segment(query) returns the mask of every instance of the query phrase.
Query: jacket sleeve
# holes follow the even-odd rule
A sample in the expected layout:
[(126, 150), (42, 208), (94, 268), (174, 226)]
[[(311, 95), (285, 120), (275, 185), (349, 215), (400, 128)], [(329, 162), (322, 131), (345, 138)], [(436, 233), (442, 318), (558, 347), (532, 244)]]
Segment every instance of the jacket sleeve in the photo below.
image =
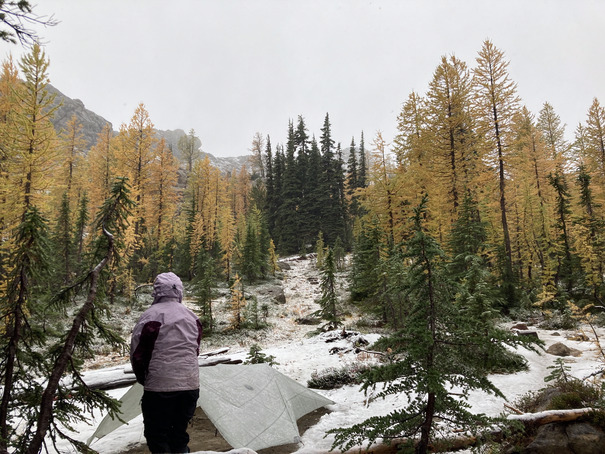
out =
[(131, 364), (137, 380), (140, 384), (144, 385), (149, 365), (161, 325), (160, 321), (149, 321), (143, 326), (137, 343), (132, 342), (134, 350), (131, 353)]

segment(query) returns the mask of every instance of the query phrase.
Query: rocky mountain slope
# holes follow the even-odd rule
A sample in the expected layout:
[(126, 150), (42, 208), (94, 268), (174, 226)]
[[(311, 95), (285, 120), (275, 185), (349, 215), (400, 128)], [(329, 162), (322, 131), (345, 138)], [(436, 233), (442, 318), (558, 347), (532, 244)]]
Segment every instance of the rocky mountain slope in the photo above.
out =
[[(113, 128), (112, 123), (94, 112), (86, 108), (84, 103), (79, 99), (73, 99), (63, 93), (52, 85), (48, 85), (47, 89), (49, 93), (55, 95), (54, 105), (58, 106), (53, 120), (53, 124), (58, 134), (66, 128), (67, 124), (71, 119), (74, 114), (82, 126), (82, 133), (89, 150), (97, 141), (98, 135), (108, 123)], [(229, 173), (234, 169), (238, 170), (244, 165), (248, 165), (249, 156), (227, 157), (217, 157), (207, 152), (201, 151), (201, 156), (208, 156), (212, 165), (224, 172)], [(170, 130), (158, 130), (156, 131), (159, 138), (164, 138), (168, 146), (171, 146), (178, 159), (180, 154), (178, 147), (178, 140), (187, 133), (182, 129)]]

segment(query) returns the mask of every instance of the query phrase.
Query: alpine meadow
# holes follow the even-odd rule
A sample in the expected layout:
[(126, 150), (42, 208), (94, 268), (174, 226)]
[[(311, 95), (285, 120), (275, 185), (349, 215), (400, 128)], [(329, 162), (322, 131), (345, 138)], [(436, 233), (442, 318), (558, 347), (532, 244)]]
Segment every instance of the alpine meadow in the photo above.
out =
[[(212, 165), (193, 129), (180, 137), (176, 149), (159, 136), (143, 102), (116, 132), (108, 123), (93, 145), (84, 140), (80, 120), (74, 115), (60, 131), (52, 125), (57, 105), (48, 87), (52, 67), (43, 47), (34, 43), (21, 61), (3, 60), (0, 76), (0, 382), (0, 452), (38, 453), (94, 408), (116, 412), (116, 400), (85, 385), (81, 375), (85, 360), (99, 353), (99, 345), (120, 351), (127, 342), (107, 324), (107, 315), (131, 302), (139, 289), (163, 271), (173, 271), (184, 281), (208, 337), (222, 330), (257, 329), (263, 308), (246, 296), (246, 287), (275, 275), (279, 268), (278, 257), (315, 254), (321, 271), (320, 330), (343, 330), (344, 313), (354, 311), (384, 334), (372, 349), (384, 352), (385, 361), (361, 373), (364, 389), (377, 388), (383, 394), (405, 393), (410, 403), (387, 415), (335, 430), (335, 448), (347, 449), (380, 439), (406, 438), (413, 441), (412, 452), (426, 453), (439, 434), (437, 421), (446, 421), (459, 430), (493, 429), (496, 420), (471, 413), (463, 400), (447, 391), (453, 385), (461, 397), (473, 390), (501, 393), (486, 376), (495, 371), (516, 371), (524, 362), (511, 351), (519, 345), (534, 349), (532, 341), (502, 328), (500, 322), (533, 312), (550, 321), (593, 316), (605, 305), (605, 109), (596, 98), (587, 101), (586, 118), (569, 136), (551, 104), (545, 102), (538, 113), (527, 109), (518, 95), (505, 52), (486, 39), (472, 63), (452, 55), (439, 58), (426, 93), (410, 93), (396, 118), (397, 136), (390, 145), (379, 131), (371, 136), (352, 130), (347, 137), (334, 137), (328, 112), (319, 131), (309, 131), (303, 116), (284, 120), (287, 140), (280, 144), (259, 133), (252, 137), (248, 165), (226, 172)], [(214, 295), (218, 287), (229, 289), (229, 327), (218, 326)], [(334, 284), (336, 271), (347, 271), (348, 300), (338, 301)], [(80, 441), (71, 440), (80, 452), (95, 452)]]

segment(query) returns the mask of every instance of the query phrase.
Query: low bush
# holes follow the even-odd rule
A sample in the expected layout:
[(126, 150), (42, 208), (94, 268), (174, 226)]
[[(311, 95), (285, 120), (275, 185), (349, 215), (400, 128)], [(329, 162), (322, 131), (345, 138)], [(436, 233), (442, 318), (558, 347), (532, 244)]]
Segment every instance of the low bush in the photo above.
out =
[(334, 389), (351, 384), (360, 384), (362, 374), (371, 368), (371, 365), (356, 362), (351, 364), (343, 366), (339, 368), (333, 367), (325, 369), (320, 372), (313, 372), (310, 380), (308, 380), (307, 385), (310, 388), (327, 390), (328, 389)]

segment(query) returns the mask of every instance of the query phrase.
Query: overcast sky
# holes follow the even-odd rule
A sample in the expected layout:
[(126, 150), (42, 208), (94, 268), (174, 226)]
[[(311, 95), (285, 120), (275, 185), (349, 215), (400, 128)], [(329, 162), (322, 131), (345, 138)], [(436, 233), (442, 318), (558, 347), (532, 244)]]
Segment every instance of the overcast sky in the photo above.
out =
[[(569, 139), (579, 122), (583, 122), (594, 96), (605, 105), (605, 2), (601, 0), (442, 1), (428, 0), (162, 0), (38, 0), (37, 14), (54, 14), (60, 25), (38, 29), (46, 43), (51, 83), (69, 97), (81, 99), (86, 107), (110, 121), (117, 130), (122, 123), (128, 123), (139, 103), (144, 103), (156, 128), (195, 130), (205, 151), (221, 157), (248, 154), (255, 132), (270, 135), (273, 145), (285, 142), (288, 120), (303, 116), (310, 133), (319, 137), (326, 112), (330, 115), (333, 138), (345, 147), (364, 130), (367, 146), (379, 130), (389, 143), (396, 133), (396, 118), (410, 91), (424, 94), (442, 55), (454, 54), (474, 68), (476, 55), (488, 37), (510, 60), (509, 70), (523, 101), (536, 115), (545, 101), (551, 103), (566, 125)], [(19, 46), (0, 43), (0, 56), (20, 57), (23, 51)]]

